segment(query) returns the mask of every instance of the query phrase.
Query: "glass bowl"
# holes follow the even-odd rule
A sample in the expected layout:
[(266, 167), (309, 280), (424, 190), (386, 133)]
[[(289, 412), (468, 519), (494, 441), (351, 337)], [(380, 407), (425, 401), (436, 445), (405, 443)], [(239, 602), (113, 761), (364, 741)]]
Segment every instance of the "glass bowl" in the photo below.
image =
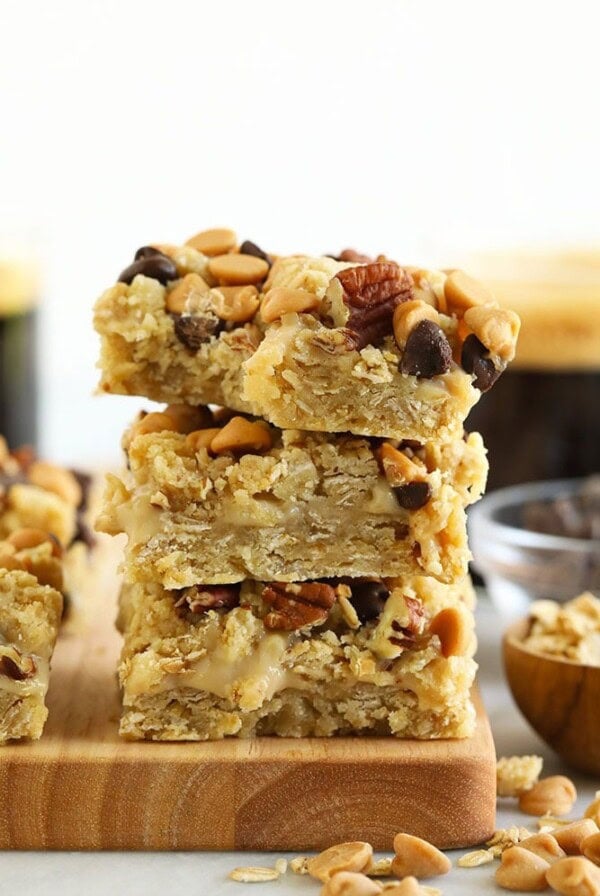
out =
[(568, 600), (587, 590), (600, 594), (600, 538), (578, 538), (533, 531), (524, 527), (522, 520), (525, 507), (534, 503), (549, 503), (549, 513), (553, 501), (580, 495), (585, 479), (563, 479), (514, 486), (492, 492), (469, 511), (469, 532), (475, 568), (483, 578), (492, 602), (503, 615), (512, 617), (526, 612), (531, 601), (539, 599)]

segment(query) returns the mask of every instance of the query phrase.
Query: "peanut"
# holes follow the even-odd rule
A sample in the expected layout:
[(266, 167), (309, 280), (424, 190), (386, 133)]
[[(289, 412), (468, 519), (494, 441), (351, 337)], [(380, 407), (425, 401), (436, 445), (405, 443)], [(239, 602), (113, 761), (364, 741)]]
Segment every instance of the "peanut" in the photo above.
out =
[(414, 299), (398, 304), (395, 309), (393, 316), (393, 331), (396, 342), (400, 348), (404, 347), (409, 335), (418, 323), (426, 319), (430, 320), (436, 323), (439, 323), (439, 315), (436, 308), (426, 302), (419, 299)]
[(546, 778), (539, 781), (529, 790), (521, 794), (519, 798), (519, 807), (521, 811), (529, 815), (540, 816), (548, 813), (559, 816), (566, 815), (570, 812), (577, 798), (576, 790), (571, 780), (564, 776), (557, 775)]
[(245, 323), (253, 318), (259, 306), (259, 294), (255, 286), (249, 285), (247, 286), (224, 286), (212, 289), (211, 294), (214, 311), (221, 320), (229, 321), (235, 323)]
[(211, 442), (221, 430), (217, 427), (213, 428), (202, 429), (190, 432), (186, 437), (185, 444), (188, 447), (196, 453), (204, 448), (208, 451), (210, 451)]
[(35, 528), (23, 528), (13, 532), (7, 537), (6, 541), (14, 547), (16, 551), (36, 547), (48, 541), (52, 546), (52, 555), (59, 558), (62, 554), (62, 549), (56, 538), (43, 530)]
[(493, 293), (481, 283), (460, 270), (453, 270), (448, 274), (444, 286), (445, 295), (449, 310), (460, 314), (473, 307), (484, 305), (497, 305)]
[(503, 851), (501, 858), (501, 864), (497, 870), (495, 876), (496, 883), (503, 888), (508, 890), (530, 892), (541, 891), (547, 889), (546, 873), (551, 867), (547, 861), (536, 854), (525, 849), (520, 846), (515, 846)]
[(466, 620), (464, 610), (454, 607), (449, 607), (440, 611), (431, 621), (429, 630), (432, 635), (437, 635), (440, 641), (442, 656), (447, 657), (455, 655), (464, 655), (470, 644), (472, 634), (471, 629)]
[(582, 842), (589, 837), (592, 836), (598, 832), (598, 827), (592, 818), (586, 818), (567, 825), (556, 828), (553, 832), (554, 837), (566, 854), (571, 855), (579, 855), (582, 851)]
[(208, 271), (221, 285), (238, 285), (255, 284), (265, 279), (270, 268), (266, 261), (255, 256), (240, 254), (222, 254), (211, 258), (208, 264)]
[(546, 876), (547, 881), (554, 890), (562, 896), (600, 896), (600, 869), (593, 864), (589, 859), (582, 857), (567, 857), (553, 864), (548, 870)]
[(519, 846), (535, 854), (550, 863), (565, 856), (566, 852), (560, 847), (555, 837), (549, 833), (539, 833), (520, 841)]
[(582, 839), (580, 846), (581, 853), (596, 865), (600, 865), (600, 832), (596, 832)]
[(216, 455), (228, 453), (240, 454), (267, 451), (272, 447), (272, 441), (270, 431), (264, 423), (250, 421), (243, 417), (237, 416), (231, 419), (213, 438), (210, 444), (210, 450)]
[(129, 444), (136, 438), (141, 435), (166, 431), (177, 431), (177, 425), (174, 419), (165, 413), (157, 412), (152, 412), (142, 417), (135, 422), (125, 436), (124, 442)]
[(216, 228), (200, 232), (187, 240), (186, 245), (190, 246), (205, 255), (210, 257), (217, 256), (228, 253), (235, 248), (237, 241), (237, 236), (233, 230), (224, 228)]
[(301, 313), (312, 311), (319, 307), (321, 301), (315, 294), (303, 289), (289, 289), (285, 287), (275, 287), (268, 292), (263, 300), (261, 307), (261, 315), (264, 322), (269, 323), (281, 318), (284, 314), (292, 312)]
[(382, 890), (381, 886), (363, 874), (352, 872), (342, 871), (335, 874), (326, 881), (321, 891), (321, 896), (376, 896), (376, 894), (381, 894)]
[(82, 500), (82, 492), (78, 481), (72, 473), (62, 468), (43, 461), (34, 461), (27, 470), (27, 475), (29, 482), (55, 494), (74, 507), (78, 507)]
[(392, 862), (392, 871), (397, 877), (402, 878), (413, 875), (417, 879), (439, 876), (449, 872), (452, 866), (450, 860), (440, 851), (430, 843), (420, 838), (401, 832), (395, 836), (393, 844), (394, 851), (396, 855)]
[(370, 844), (362, 841), (354, 841), (334, 845), (309, 860), (307, 866), (309, 875), (325, 883), (336, 874), (340, 872), (361, 872), (367, 869), (372, 860), (373, 851)]
[(520, 319), (517, 314), (508, 310), (486, 306), (476, 306), (467, 310), (464, 315), (464, 322), (490, 352), (496, 355), (506, 363), (514, 359), (517, 340), (520, 328)]
[(210, 288), (204, 279), (198, 273), (188, 273), (181, 280), (177, 281), (175, 285), (167, 294), (165, 302), (167, 311), (177, 314), (184, 314), (188, 309), (188, 304), (192, 298), (204, 296), (209, 293)]
[(416, 481), (421, 481), (425, 479), (427, 474), (426, 468), (421, 464), (416, 463), (388, 442), (384, 442), (379, 448), (377, 453), (385, 474), (391, 485), (398, 485), (409, 482)]
[(198, 407), (182, 404), (171, 404), (166, 407), (162, 413), (171, 419), (175, 425), (178, 432), (186, 434), (199, 429), (203, 426), (208, 426), (212, 421), (212, 416), (209, 410), (203, 407)]

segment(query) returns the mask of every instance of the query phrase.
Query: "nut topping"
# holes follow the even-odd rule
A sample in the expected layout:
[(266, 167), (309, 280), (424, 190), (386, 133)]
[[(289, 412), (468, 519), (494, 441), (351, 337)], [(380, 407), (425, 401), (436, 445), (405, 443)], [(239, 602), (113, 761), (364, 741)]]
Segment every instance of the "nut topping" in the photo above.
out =
[(340, 252), (340, 253), (336, 258), (337, 261), (358, 264), (370, 264), (374, 262), (374, 258), (350, 248), (346, 248)]
[(355, 348), (359, 350), (370, 344), (377, 344), (387, 335), (392, 332), (392, 318), (396, 306), (412, 297), (412, 280), (409, 274), (394, 262), (371, 262), (363, 266), (349, 268), (341, 271), (335, 276), (343, 289), (343, 301), (350, 312), (345, 325), (352, 335)]
[(197, 615), (205, 613), (209, 610), (230, 610), (239, 605), (240, 584), (230, 585), (197, 585), (184, 589), (175, 602), (175, 608), (183, 610), (184, 614), (192, 614)]
[(180, 316), (174, 316), (174, 325), (175, 333), (179, 341), (187, 348), (194, 352), (198, 351), (201, 345), (209, 341), (212, 337), (218, 333), (222, 324), (218, 317), (209, 315), (195, 316), (182, 315)]
[(266, 628), (278, 630), (293, 631), (308, 625), (313, 625), (325, 622), (336, 599), (336, 593), (333, 587), (325, 583), (313, 582), (304, 582), (300, 583), (271, 583), (263, 589), (262, 598), (272, 609), (264, 618), (264, 623)]
[(121, 272), (117, 281), (130, 284), (137, 275), (142, 275), (157, 280), (164, 285), (173, 280), (177, 279), (177, 269), (174, 263), (169, 257), (153, 247), (142, 247), (136, 253), (134, 262)]
[(404, 595), (403, 597), (407, 612), (407, 616), (401, 621), (394, 619), (391, 624), (391, 627), (400, 637), (391, 636), (389, 640), (395, 645), (401, 647), (413, 647), (418, 637), (423, 633), (425, 625), (425, 611), (421, 600)]
[(452, 362), (452, 351), (449, 343), (442, 329), (433, 320), (423, 319), (416, 325), (407, 338), (405, 349), (399, 367), (400, 373), (416, 376), (420, 378), (428, 378), (448, 372)]

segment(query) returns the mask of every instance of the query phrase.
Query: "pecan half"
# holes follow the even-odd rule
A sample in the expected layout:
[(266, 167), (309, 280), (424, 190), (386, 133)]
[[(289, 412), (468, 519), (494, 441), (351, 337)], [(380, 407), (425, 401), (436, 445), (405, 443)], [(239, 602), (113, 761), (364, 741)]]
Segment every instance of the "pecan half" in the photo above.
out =
[(407, 610), (407, 621), (404, 626), (399, 620), (393, 620), (391, 626), (394, 631), (398, 633), (399, 637), (391, 636), (389, 640), (397, 646), (406, 647), (413, 647), (416, 643), (419, 636), (423, 633), (425, 626), (425, 610), (421, 601), (417, 599), (406, 596), (404, 596), (404, 600)]
[(230, 585), (197, 585), (189, 587), (180, 592), (176, 592), (175, 606), (184, 617), (191, 615), (201, 615), (211, 610), (230, 610), (239, 605), (240, 584)]
[(272, 583), (263, 588), (262, 599), (272, 608), (263, 620), (266, 628), (280, 630), (293, 631), (308, 625), (312, 625), (325, 622), (336, 599), (336, 592), (332, 586), (324, 583), (314, 582), (296, 583)]
[(366, 263), (367, 264), (374, 262), (373, 258), (352, 248), (343, 249), (338, 256), (334, 256), (336, 260), (342, 262), (348, 262), (358, 264)]
[(345, 269), (336, 275), (343, 289), (343, 300), (349, 311), (349, 315), (346, 326), (353, 336), (354, 347), (359, 350), (369, 344), (376, 344), (392, 331), (393, 312), (397, 305), (412, 298), (412, 279), (409, 273), (394, 262), (371, 262), (363, 266)]
[(0, 657), (0, 674), (16, 681), (22, 681), (34, 675), (37, 670), (36, 664), (34, 660), (31, 656), (23, 656), (15, 647), (4, 647), (5, 652)]
[(211, 337), (217, 334), (222, 327), (222, 322), (215, 316), (208, 316), (173, 315), (175, 333), (179, 341), (187, 348), (194, 352), (198, 351), (201, 345), (209, 341)]

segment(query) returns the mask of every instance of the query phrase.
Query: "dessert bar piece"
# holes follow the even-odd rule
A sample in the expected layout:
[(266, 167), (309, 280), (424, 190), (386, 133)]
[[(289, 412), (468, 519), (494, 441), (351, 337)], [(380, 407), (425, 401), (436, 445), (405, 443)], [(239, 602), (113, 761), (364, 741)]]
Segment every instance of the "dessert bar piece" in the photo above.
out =
[(49, 677), (49, 668), (63, 609), (61, 549), (57, 541), (40, 530), (23, 529), (15, 531), (8, 539), (0, 542), (0, 743), (22, 739), (36, 739), (40, 737), (48, 714), (45, 701)]
[(427, 739), (469, 736), (473, 731), (474, 713), (469, 696), (475, 673), (471, 582), (467, 579), (450, 587), (424, 577), (399, 580), (345, 578), (293, 583), (245, 581), (236, 585), (199, 586), (170, 592), (156, 584), (124, 586), (120, 621), (125, 637), (119, 672), (124, 699), (120, 733), (128, 739), (165, 740), (208, 740), (231, 736), (274, 735), (294, 737), (369, 734)]
[(238, 244), (234, 232), (221, 230), (199, 233), (182, 247), (165, 246), (143, 247), (115, 284), (98, 299), (94, 324), (101, 337), (101, 389), (107, 392), (142, 395), (157, 401), (218, 404), (263, 417), (279, 427), (427, 441), (460, 437), (465, 418), (482, 393), (491, 387), (513, 356), (520, 322), (514, 313), (499, 308), (491, 293), (459, 271), (442, 272), (406, 267), (381, 257), (374, 261), (347, 249), (339, 258), (298, 256), (272, 258), (250, 242)]
[(228, 418), (203, 408), (169, 406), (165, 412), (142, 416), (124, 437), (130, 471), (123, 479), (110, 475), (103, 510), (96, 525), (103, 532), (128, 535), (124, 572), (127, 581), (157, 582), (168, 588), (181, 588), (201, 582), (226, 583), (247, 579), (296, 581), (335, 575), (431, 575), (446, 583), (464, 577), (469, 556), (464, 507), (481, 496), (488, 466), (480, 437), (476, 433), (455, 442), (424, 446), (343, 435), (281, 430), (241, 416)]

